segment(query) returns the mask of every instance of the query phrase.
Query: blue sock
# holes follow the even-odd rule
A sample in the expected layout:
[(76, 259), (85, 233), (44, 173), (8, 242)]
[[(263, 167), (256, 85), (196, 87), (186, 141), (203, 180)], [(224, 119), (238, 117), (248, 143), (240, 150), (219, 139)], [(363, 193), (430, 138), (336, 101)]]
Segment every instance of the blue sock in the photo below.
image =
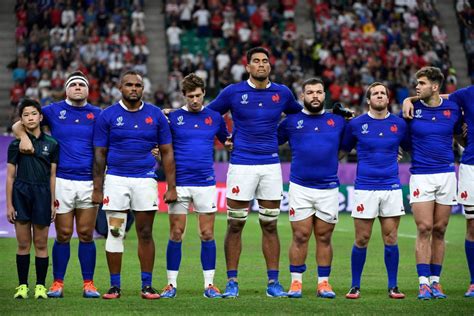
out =
[(146, 286), (151, 286), (152, 282), (152, 272), (143, 272), (143, 271), (141, 272), (142, 288)]
[(431, 270), (430, 276), (437, 276), (439, 277), (441, 273), (442, 267), (442, 265), (436, 264), (430, 264), (430, 272)]
[(93, 280), (94, 273), (96, 261), (96, 247), (94, 241), (90, 242), (79, 242), (78, 253), (79, 260), (80, 262), (83, 279), (85, 281), (89, 281)]
[(278, 282), (279, 272), (279, 270), (267, 270), (268, 282)]
[(331, 270), (331, 266), (319, 266), (317, 267), (318, 277), (329, 277), (330, 275)]
[(465, 250), (468, 266), (470, 273), (470, 284), (474, 284), (474, 241), (465, 240)]
[(237, 278), (238, 272), (237, 270), (228, 270), (227, 273), (227, 277), (228, 279), (233, 278)]
[(304, 273), (306, 270), (306, 265), (304, 264), (302, 265), (297, 266), (293, 265), (290, 265), (289, 267), (290, 273)]
[(361, 280), (361, 276), (366, 259), (367, 252), (367, 248), (359, 248), (355, 245), (353, 245), (351, 257), (351, 261), (352, 281), (352, 287), (360, 287)]
[(399, 250), (398, 245), (385, 245), (384, 252), (384, 259), (388, 277), (388, 287), (389, 289), (397, 286), (397, 277), (399, 261)]
[(121, 286), (121, 274), (119, 273), (115, 274), (110, 274), (110, 282), (111, 286), (114, 286), (120, 288)]
[(56, 239), (53, 246), (52, 254), (53, 260), (53, 274), (54, 280), (64, 280), (65, 275), (68, 263), (70, 256), (70, 242), (64, 243), (59, 243)]
[(425, 277), (429, 278), (429, 277), (431, 274), (430, 269), (430, 265), (428, 264), (418, 264), (416, 265), (418, 276), (421, 277)]
[(202, 267), (204, 271), (211, 270), (215, 270), (216, 262), (216, 245), (215, 240), (212, 240), (208, 241), (201, 241), (201, 261)]
[(166, 255), (167, 263), (167, 270), (174, 271), (179, 271), (180, 263), (181, 263), (182, 251), (182, 242), (177, 242), (170, 240), (169, 239), (168, 243)]

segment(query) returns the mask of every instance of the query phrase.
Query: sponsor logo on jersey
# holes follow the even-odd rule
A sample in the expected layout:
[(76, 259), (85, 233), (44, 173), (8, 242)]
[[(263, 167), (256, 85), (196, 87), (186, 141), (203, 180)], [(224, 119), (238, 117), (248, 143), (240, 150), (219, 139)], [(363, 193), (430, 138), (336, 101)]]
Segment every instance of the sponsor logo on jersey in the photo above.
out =
[(178, 120), (177, 125), (183, 125), (185, 124), (184, 119), (184, 117), (182, 116), (178, 116), (177, 119)]
[(367, 123), (362, 125), (362, 129), (361, 133), (363, 134), (367, 134), (369, 133), (368, 129), (368, 125)]
[(60, 119), (62, 120), (66, 119), (66, 110), (62, 110), (58, 113), (60, 113), (59, 118)]
[(123, 121), (123, 117), (122, 116), (118, 116), (120, 117), (117, 117), (116, 122), (116, 126), (122, 126), (124, 125)]
[(417, 109), (415, 112), (415, 113), (414, 117), (417, 118), (422, 118), (422, 111), (421, 109)]
[(248, 104), (248, 94), (243, 94), (241, 97), (241, 102), (239, 103), (244, 104)]
[(298, 122), (297, 120), (297, 124), (296, 128), (299, 129), (303, 128), (304, 126), (303, 127), (304, 120), (299, 120)]

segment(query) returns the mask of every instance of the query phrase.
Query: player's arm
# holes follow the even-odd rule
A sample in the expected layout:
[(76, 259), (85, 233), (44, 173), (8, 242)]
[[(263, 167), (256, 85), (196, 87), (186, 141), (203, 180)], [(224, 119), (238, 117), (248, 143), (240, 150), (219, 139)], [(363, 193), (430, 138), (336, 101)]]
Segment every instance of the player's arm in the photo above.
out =
[(20, 140), (20, 142), (19, 146), (20, 152), (27, 154), (33, 154), (34, 152), (34, 148), (32, 143), (28, 136), (24, 127), (21, 122), (22, 121), (18, 121), (13, 124), (12, 129), (13, 132), (15, 137)]
[(162, 144), (158, 146), (161, 153), (162, 160), (162, 164), (164, 168), (165, 175), (167, 183), (167, 190), (164, 196), (165, 203), (171, 203), (177, 201), (176, 182), (176, 170), (175, 165), (174, 154), (172, 144)]
[(51, 197), (51, 222), (55, 222), (54, 221), (56, 217), (56, 212), (55, 201), (56, 197), (55, 194), (56, 176), (57, 164), (55, 163), (51, 163), (50, 185)]
[(6, 190), (6, 198), (7, 212), (6, 217), (7, 215), (7, 219), (10, 223), (14, 224), (16, 217), (15, 211), (12, 200), (13, 184), (15, 179), (16, 171), (16, 165), (9, 163), (7, 165)]
[(102, 203), (103, 199), (103, 187), (105, 170), (106, 164), (106, 160), (108, 149), (107, 147), (94, 147), (94, 152), (93, 175), (93, 186), (92, 201), (94, 204), (98, 204)]
[(220, 118), (219, 129), (216, 134), (217, 139), (223, 144), (226, 150), (231, 151), (233, 150), (233, 143), (232, 134), (229, 133), (227, 129), (226, 124), (223, 118), (221, 116)]
[(344, 130), (343, 135), (341, 139), (338, 155), (338, 159), (340, 160), (342, 159), (349, 154), (356, 145), (357, 141), (357, 139), (353, 134), (351, 122), (347, 124), (346, 123)]
[(285, 144), (288, 140), (289, 138), (287, 128), (287, 119), (284, 119), (278, 126), (277, 134), (278, 140), (278, 144), (279, 146)]
[(414, 97), (408, 97), (404, 99), (402, 106), (402, 110), (403, 116), (404, 118), (413, 119), (413, 114), (414, 108), (413, 103), (414, 103), (420, 100), (420, 98), (416, 96), (412, 96)]

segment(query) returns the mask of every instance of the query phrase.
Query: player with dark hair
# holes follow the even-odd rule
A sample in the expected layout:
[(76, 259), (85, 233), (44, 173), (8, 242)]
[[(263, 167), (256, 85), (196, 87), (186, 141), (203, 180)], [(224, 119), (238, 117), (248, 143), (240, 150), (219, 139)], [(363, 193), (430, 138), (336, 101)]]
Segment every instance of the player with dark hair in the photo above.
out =
[[(127, 219), (127, 212), (133, 209), (135, 218), (138, 241), (138, 254), (140, 262), (142, 285), (141, 296), (145, 299), (156, 299), (161, 297), (152, 286), (152, 277), (155, 255), (155, 246), (152, 232), (155, 215), (158, 205), (157, 184), (154, 178), (156, 161), (151, 152), (154, 147), (158, 145), (161, 152), (168, 188), (163, 198), (167, 204), (176, 201), (175, 165), (169, 125), (165, 117), (157, 107), (142, 101), (142, 97), (144, 85), (142, 76), (134, 71), (126, 71), (121, 75), (120, 88), (122, 99), (102, 112), (97, 121), (94, 136), (94, 145), (95, 149), (93, 175), (94, 179), (94, 189), (92, 198), (95, 203), (103, 203), (103, 209), (106, 213), (109, 232), (105, 245), (111, 286), (107, 293), (103, 295), (103, 299), (115, 299), (121, 296), (121, 275), (122, 255), (124, 247), (123, 241)], [(107, 170), (104, 178), (106, 166)]]
[(405, 214), (404, 209), (402, 192), (399, 178), (397, 157), (399, 152), (399, 146), (403, 144), (403, 148), (408, 150), (407, 137), (407, 126), (403, 119), (388, 112), (389, 99), (389, 92), (387, 86), (380, 82), (374, 82), (367, 89), (366, 98), (369, 109), (368, 113), (360, 116), (350, 121), (346, 129), (341, 149), (349, 153), (356, 146), (358, 162), (354, 196), (356, 205), (352, 212), (355, 230), (355, 240), (352, 250), (351, 260), (352, 276), (352, 283), (350, 291), (346, 295), (347, 299), (356, 299), (360, 298), (361, 277), (367, 254), (367, 249), (371, 236), (374, 221), (378, 216), (381, 226), (382, 237), (384, 244), (384, 259), (388, 277), (388, 294), (390, 298), (402, 299), (406, 296), (399, 291), (397, 281), (399, 258), (399, 251), (397, 241), (398, 228), (401, 216)]
[(36, 284), (34, 298), (47, 298), (47, 290), (45, 286), (45, 280), (48, 268), (48, 235), (50, 223), (54, 220), (56, 211), (54, 205), (56, 166), (58, 158), (58, 143), (51, 137), (41, 132), (40, 123), (43, 118), (41, 108), (38, 102), (28, 99), (23, 99), (18, 106), (20, 121), (35, 150), (34, 154), (22, 154), (19, 149), (20, 140), (13, 140), (8, 149), (7, 179), (6, 184), (7, 219), (11, 223), (15, 225), (16, 236), (18, 243), (16, 261), (19, 284), (13, 298), (24, 299), (28, 298), (28, 279), (30, 260), (30, 250), (32, 241), (35, 249)]
[(456, 190), (456, 178), (454, 170), (454, 155), (452, 149), (453, 136), (461, 133), (459, 120), (460, 114), (458, 105), (451, 101), (442, 99), (439, 94), (444, 78), (440, 69), (435, 67), (424, 67), (415, 74), (417, 81), (416, 89), (418, 101), (413, 104), (415, 114), (412, 120), (408, 122), (412, 146), (412, 162), (410, 184), (410, 201), (417, 227), (416, 254), (417, 270), (419, 278), (419, 299), (446, 298), (440, 284), (440, 277), (445, 249), (445, 243), (444, 236), (451, 212), (452, 205), (457, 205)]
[(182, 92), (186, 101), (186, 105), (169, 115), (169, 119), (173, 142), (173, 147), (176, 164), (177, 201), (169, 205), (170, 236), (167, 249), (167, 270), (168, 284), (161, 294), (161, 298), (175, 298), (177, 288), (177, 280), (182, 254), (181, 249), (183, 236), (186, 229), (186, 219), (191, 203), (198, 216), (199, 234), (201, 241), (201, 261), (204, 278), (204, 297), (215, 298), (221, 297), (220, 291), (214, 284), (214, 278), (216, 262), (216, 244), (214, 238), (214, 225), (217, 208), (216, 203), (216, 196), (215, 177), (213, 167), (213, 155), (214, 139), (216, 135), (223, 145), (229, 135), (224, 121), (220, 114), (203, 106), (205, 93), (205, 84), (203, 80), (192, 72), (182, 80)]
[[(465, 252), (470, 275), (470, 285), (465, 294), (466, 297), (474, 297), (474, 140), (474, 86), (471, 86), (458, 90), (449, 95), (442, 95), (443, 98), (447, 98), (460, 106), (463, 111), (464, 120), (467, 125), (467, 142), (462, 157), (459, 169), (458, 192), (457, 197), (458, 203), (463, 204), (466, 222)], [(406, 98), (403, 106), (404, 116), (411, 119), (413, 118), (413, 102), (417, 100), (417, 97)]]
[(287, 296), (278, 280), (279, 266), (280, 244), (277, 231), (277, 221), (280, 210), (280, 202), (282, 194), (282, 178), (278, 152), (277, 128), (282, 112), (289, 113), (296, 113), (301, 111), (301, 107), (295, 99), (291, 91), (285, 86), (270, 82), (269, 77), (271, 69), (269, 52), (261, 47), (251, 48), (247, 53), (248, 62), (246, 69), (249, 75), (249, 79), (226, 87), (207, 107), (222, 114), (230, 111), (234, 122), (233, 147), (227, 179), (227, 189), (228, 223), (225, 241), (225, 251), (228, 282), (223, 297), (237, 297), (239, 292), (238, 283), (238, 265), (242, 247), (241, 236), (248, 214), (249, 202), (256, 198), (259, 204), (259, 220), (262, 231), (262, 248), (266, 262), (268, 279), (267, 295), (273, 297)]
[[(60, 150), (56, 184), (56, 201), (57, 215), (55, 221), (55, 226), (57, 234), (52, 253), (54, 281), (48, 292), (48, 296), (54, 298), (63, 297), (65, 275), (70, 256), (70, 240), (72, 236), (75, 223), (79, 241), (78, 257), (80, 262), (83, 280), (83, 296), (87, 298), (96, 298), (101, 297), (94, 284), (93, 279), (96, 261), (96, 249), (93, 236), (97, 213), (97, 206), (92, 203), (93, 130), (96, 119), (100, 113), (100, 109), (88, 103), (87, 98), (89, 94), (89, 83), (85, 75), (79, 71), (74, 71), (67, 78), (65, 83), (66, 99), (60, 102), (50, 104), (43, 108), (43, 129), (50, 132), (60, 145)], [(20, 148), (23, 152), (31, 152), (33, 148), (21, 125), (15, 124), (14, 131), (21, 139)]]
[(288, 294), (290, 298), (302, 298), (302, 276), (306, 269), (305, 263), (308, 250), (309, 240), (313, 232), (316, 240), (316, 256), (318, 277), (317, 290), (317, 296), (324, 298), (334, 298), (336, 295), (329, 283), (333, 253), (331, 241), (333, 231), (338, 220), (339, 202), (338, 156), (340, 143), (345, 128), (345, 121), (341, 116), (324, 111), (325, 90), (323, 82), (317, 78), (312, 78), (305, 81), (302, 86), (303, 91), (301, 97), (305, 107), (300, 113), (288, 115), (286, 119), (281, 122), (278, 129), (278, 140), (280, 145), (288, 141), (292, 152), (289, 194), (289, 217), (292, 229), (292, 241), (289, 251), (290, 262), (291, 284)]

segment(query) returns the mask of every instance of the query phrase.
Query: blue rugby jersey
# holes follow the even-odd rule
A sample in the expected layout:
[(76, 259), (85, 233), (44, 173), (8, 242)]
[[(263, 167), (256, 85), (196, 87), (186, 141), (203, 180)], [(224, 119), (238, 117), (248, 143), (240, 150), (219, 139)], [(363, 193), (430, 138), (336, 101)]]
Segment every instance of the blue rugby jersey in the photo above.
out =
[(334, 188), (339, 186), (339, 181), (337, 176), (338, 166), (338, 155), (340, 143), (344, 130), (345, 124), (345, 120), (340, 116), (331, 113), (327, 113), (312, 115), (302, 112), (290, 115), (281, 122), (278, 128), (278, 143), (282, 144), (288, 141), (291, 149), (292, 155), (290, 177), (290, 181), (302, 186), (317, 189), (325, 189)]
[(214, 139), (216, 136), (223, 144), (228, 136), (227, 129), (224, 120), (220, 114), (204, 107), (201, 112), (189, 112), (185, 107), (170, 114), (169, 119), (176, 165), (176, 184), (179, 186), (211, 186), (216, 184), (213, 166), (214, 161), (213, 157)]
[(59, 144), (59, 162), (57, 168), (57, 177), (70, 180), (92, 180), (93, 155), (94, 157), (93, 142), (94, 124), (101, 111), (98, 107), (89, 104), (79, 107), (73, 106), (65, 100), (64, 101), (53, 103), (42, 108), (43, 116), (43, 120), (42, 125), (46, 125), (50, 128), (52, 136), (56, 139)]
[(292, 93), (286, 86), (274, 83), (270, 83), (265, 89), (256, 89), (249, 80), (227, 86), (207, 107), (222, 114), (230, 110), (234, 124), (233, 137), (234, 147), (232, 152), (230, 161), (232, 164), (251, 165), (258, 165), (279, 163), (277, 131), (278, 124), (281, 118), (282, 111), (287, 114), (300, 112), (302, 108), (300, 104), (296, 101)]
[(341, 146), (342, 150), (349, 152), (356, 146), (358, 163), (355, 184), (355, 189), (360, 190), (393, 190), (401, 188), (399, 177), (398, 161), (397, 161), (399, 146), (402, 146), (405, 150), (409, 149), (409, 145), (406, 122), (401, 118), (392, 114), (388, 114), (385, 119), (377, 119), (373, 118), (368, 114), (364, 114), (348, 122)]
[(454, 102), (460, 106), (464, 112), (464, 120), (467, 124), (468, 128), (467, 142), (467, 146), (464, 151), (462, 157), (461, 162), (464, 164), (474, 165), (474, 86), (472, 85), (462, 89), (460, 89), (449, 95), (449, 100)]
[(132, 112), (127, 110), (121, 101), (103, 110), (96, 123), (94, 138), (94, 146), (99, 147), (108, 147), (107, 162), (107, 174), (126, 177), (143, 178), (153, 178), (155, 174), (155, 169), (156, 161), (150, 151), (157, 145), (171, 144), (171, 134), (167, 120), (159, 108), (145, 102), (138, 111)]
[(408, 129), (410, 134), (412, 151), (411, 150), (412, 165), (409, 171), (413, 174), (432, 174), (450, 172), (454, 172), (453, 135), (461, 133), (460, 114), (458, 105), (452, 101), (446, 100), (442, 100), (440, 105), (436, 107), (428, 107), (422, 101), (414, 102), (414, 118), (408, 122)]

